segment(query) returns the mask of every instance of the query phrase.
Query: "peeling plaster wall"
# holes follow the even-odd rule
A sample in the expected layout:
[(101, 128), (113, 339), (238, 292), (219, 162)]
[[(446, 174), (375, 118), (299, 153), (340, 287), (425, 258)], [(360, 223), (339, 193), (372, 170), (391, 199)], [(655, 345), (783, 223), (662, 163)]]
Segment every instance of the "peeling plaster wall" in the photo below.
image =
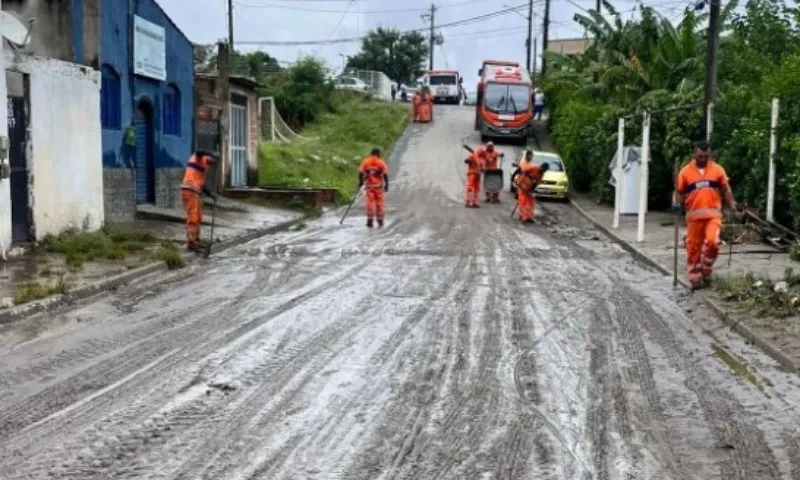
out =
[(32, 208), (36, 241), (50, 234), (57, 234), (69, 228), (96, 230), (104, 223), (102, 152), (100, 118), (100, 74), (93, 69), (57, 60), (24, 56), (16, 66), (18, 70), (29, 75), (30, 93), (30, 141), (29, 158)]

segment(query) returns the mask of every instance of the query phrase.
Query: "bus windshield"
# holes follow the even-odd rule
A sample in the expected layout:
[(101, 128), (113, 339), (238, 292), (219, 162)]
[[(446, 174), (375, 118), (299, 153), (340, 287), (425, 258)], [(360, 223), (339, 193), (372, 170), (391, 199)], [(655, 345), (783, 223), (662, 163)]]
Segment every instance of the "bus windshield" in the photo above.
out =
[(429, 85), (456, 85), (456, 75), (438, 75), (436, 76), (431, 76), (429, 80)]
[(505, 84), (491, 83), (487, 85), (484, 95), (484, 105), (487, 110), (495, 113), (504, 114), (510, 113), (515, 114), (525, 112), (529, 110), (531, 89), (528, 85), (518, 84)]

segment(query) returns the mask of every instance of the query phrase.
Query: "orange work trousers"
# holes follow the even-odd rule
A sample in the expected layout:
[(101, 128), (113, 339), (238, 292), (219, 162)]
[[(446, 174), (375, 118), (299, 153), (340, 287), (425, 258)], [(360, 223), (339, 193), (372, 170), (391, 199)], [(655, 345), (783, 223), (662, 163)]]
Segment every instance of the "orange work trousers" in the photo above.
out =
[(527, 222), (534, 220), (535, 204), (535, 200), (533, 194), (529, 194), (519, 189), (517, 191), (517, 205), (520, 221)]
[(477, 206), (479, 197), (481, 178), (480, 174), (467, 174), (466, 180), (465, 197), (465, 206), (468, 207)]
[(720, 233), (723, 219), (719, 218), (697, 219), (687, 220), (686, 252), (687, 256), (687, 271), (690, 282), (696, 285), (702, 282), (704, 276), (709, 277), (712, 273), (714, 264), (719, 253)]
[(188, 246), (191, 248), (199, 245), (200, 235), (200, 226), (202, 222), (202, 200), (200, 194), (190, 189), (182, 189), (181, 193), (187, 217), (186, 224), (186, 234)]
[(384, 191), (382, 187), (365, 188), (365, 203), (367, 214), (367, 218), (370, 222), (375, 217), (379, 222), (383, 222), (384, 218)]

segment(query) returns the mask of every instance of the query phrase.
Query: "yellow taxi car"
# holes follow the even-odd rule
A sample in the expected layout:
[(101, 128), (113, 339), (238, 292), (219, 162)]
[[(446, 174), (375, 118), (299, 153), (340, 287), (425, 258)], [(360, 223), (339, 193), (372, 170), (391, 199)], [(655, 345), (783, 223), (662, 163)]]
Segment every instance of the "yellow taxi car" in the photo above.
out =
[(540, 165), (546, 163), (549, 165), (549, 170), (545, 173), (541, 182), (534, 192), (537, 197), (551, 198), (567, 200), (569, 195), (569, 182), (566, 170), (563, 162), (557, 154), (544, 152), (534, 152), (533, 159), (533, 163)]

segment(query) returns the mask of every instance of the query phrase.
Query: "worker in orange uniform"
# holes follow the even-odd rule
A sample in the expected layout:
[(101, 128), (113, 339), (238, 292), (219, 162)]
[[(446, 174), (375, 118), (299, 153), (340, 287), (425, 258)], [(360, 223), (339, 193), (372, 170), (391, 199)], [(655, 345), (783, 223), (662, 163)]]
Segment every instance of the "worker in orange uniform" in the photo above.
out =
[(426, 86), (423, 92), (424, 102), (427, 106), (427, 116), (426, 121), (429, 122), (433, 120), (434, 98), (430, 88)]
[(535, 207), (535, 201), (534, 190), (542, 180), (544, 174), (548, 171), (549, 167), (548, 163), (544, 163), (540, 165), (530, 162), (519, 165), (519, 174), (515, 177), (515, 182), (517, 189), (517, 206), (520, 221), (524, 223), (534, 223)]
[(411, 99), (412, 109), (412, 118), (413, 122), (418, 122), (420, 118), (419, 107), (421, 101), (421, 97), (419, 91), (415, 91), (412, 95)]
[(187, 247), (190, 251), (200, 249), (200, 226), (202, 222), (202, 201), (201, 194), (205, 194), (216, 201), (217, 196), (205, 188), (206, 172), (209, 167), (217, 163), (216, 159), (208, 152), (197, 151), (189, 158), (180, 189), (187, 216), (186, 225)]
[[(487, 143), (485, 148), (476, 149), (476, 154), (479, 154), (484, 170), (492, 170), (499, 169), (498, 158), (504, 155), (496, 151), (494, 144), (491, 141)], [(499, 192), (491, 192), (485, 191), (485, 202), (499, 203)]]
[(478, 201), (481, 181), (481, 176), (484, 170), (481, 155), (477, 152), (473, 152), (463, 161), (467, 166), (467, 170), (465, 190), (465, 204), (466, 208), (480, 208)]
[(367, 214), (367, 227), (373, 228), (373, 219), (377, 217), (378, 227), (384, 226), (384, 192), (388, 192), (389, 186), (388, 167), (381, 157), (381, 150), (378, 148), (373, 148), (369, 157), (365, 158), (361, 164), (359, 171), (359, 187), (365, 187), (365, 199)]
[(720, 232), (723, 217), (722, 206), (723, 198), (729, 209), (738, 210), (738, 206), (733, 196), (727, 175), (723, 167), (711, 159), (709, 142), (702, 141), (697, 143), (694, 154), (689, 163), (680, 170), (676, 180), (676, 190), (673, 197), (673, 210), (680, 212), (682, 199), (687, 225), (686, 247), (687, 253), (687, 271), (692, 290), (706, 286), (712, 273), (713, 267), (719, 252)]

